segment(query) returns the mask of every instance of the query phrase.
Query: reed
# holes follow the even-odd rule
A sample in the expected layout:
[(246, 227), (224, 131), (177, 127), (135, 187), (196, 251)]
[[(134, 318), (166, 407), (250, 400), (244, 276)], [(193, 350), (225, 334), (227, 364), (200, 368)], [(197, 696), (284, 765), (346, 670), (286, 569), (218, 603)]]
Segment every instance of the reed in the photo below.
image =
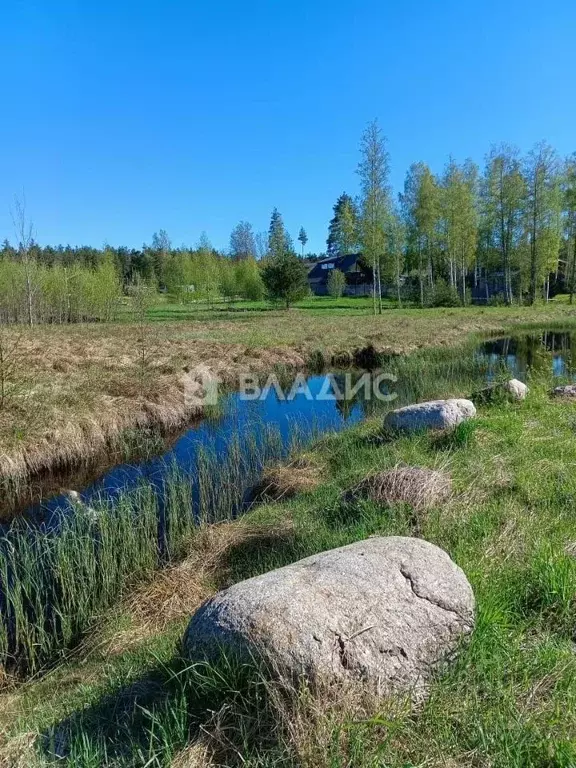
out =
[(175, 466), (169, 467), (161, 485), (144, 482), (135, 489), (122, 494), (115, 502), (96, 500), (89, 507), (80, 505), (56, 511), (47, 524), (33, 524), (23, 518), (17, 518), (5, 529), (0, 541), (0, 661), (6, 668), (27, 674), (35, 673), (75, 644), (120, 597), (130, 587), (151, 577), (154, 570), (179, 560), (185, 556), (198, 526), (234, 519), (248, 506), (250, 489), (258, 480), (266, 464), (298, 450), (318, 435), (319, 429), (309, 425), (303, 430), (294, 425), (287, 440), (276, 426), (263, 425), (246, 436), (235, 434), (230, 439), (223, 457), (215, 444), (197, 449), (195, 464), (187, 472)]

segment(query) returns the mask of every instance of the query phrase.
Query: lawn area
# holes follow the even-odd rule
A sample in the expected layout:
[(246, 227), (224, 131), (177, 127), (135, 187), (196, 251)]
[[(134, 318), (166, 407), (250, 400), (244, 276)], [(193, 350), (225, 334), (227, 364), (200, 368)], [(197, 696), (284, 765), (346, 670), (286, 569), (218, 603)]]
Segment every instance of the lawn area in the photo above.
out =
[(534, 307), (474, 307), (446, 309), (386, 309), (381, 316), (372, 316), (368, 299), (311, 299), (289, 311), (254, 307), (245, 312), (234, 309), (203, 311), (181, 318), (173, 305), (152, 307), (149, 321), (42, 326), (6, 331), (8, 343), (16, 342), (7, 384), (6, 406), (0, 412), (0, 478), (20, 488), (31, 474), (94, 460), (106, 455), (111, 459), (126, 430), (148, 426), (166, 435), (184, 426), (197, 409), (188, 407), (184, 392), (198, 365), (205, 366), (225, 384), (234, 385), (240, 375), (248, 372), (269, 373), (276, 366), (293, 369), (352, 360), (355, 352), (372, 346), (379, 353), (408, 353), (425, 347), (452, 347), (474, 334), (503, 333), (529, 327), (563, 327), (576, 325), (576, 308), (558, 301)]
[[(184, 562), (157, 574), (99, 622), (82, 647), (43, 678), (5, 691), (0, 697), (0, 714), (4, 727), (0, 764), (27, 766), (46, 765), (52, 752), (67, 766), (217, 766), (336, 768), (465, 767), (517, 768), (576, 765), (576, 658), (574, 654), (576, 577), (574, 500), (576, 496), (576, 405), (549, 398), (550, 378), (529, 380), (531, 390), (525, 402), (481, 405), (477, 418), (447, 437), (435, 433), (383, 438), (380, 416), (339, 434), (323, 436), (299, 458), (316, 469), (317, 485), (289, 500), (259, 506), (239, 521), (199, 529), (192, 539)], [(426, 703), (411, 704), (403, 700), (368, 702), (336, 694), (318, 700), (307, 691), (279, 691), (231, 663), (218, 669), (184, 666), (176, 651), (188, 619), (200, 601), (222, 587), (323, 550), (375, 535), (417, 536), (441, 546), (467, 574), (477, 598), (476, 629), (454, 664), (437, 675)], [(452, 498), (423, 512), (405, 504), (376, 504), (363, 499), (345, 500), (344, 493), (371, 473), (403, 464), (439, 469), (453, 478)], [(465, 378), (441, 380), (432, 355), (425, 355), (404, 372), (420, 370), (422, 396), (469, 395), (476, 383)]]

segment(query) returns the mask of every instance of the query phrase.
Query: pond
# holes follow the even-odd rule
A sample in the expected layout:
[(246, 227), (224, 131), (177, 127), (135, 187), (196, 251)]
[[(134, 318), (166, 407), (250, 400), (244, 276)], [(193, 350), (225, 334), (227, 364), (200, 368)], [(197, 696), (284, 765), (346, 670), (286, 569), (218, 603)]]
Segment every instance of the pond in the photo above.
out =
[[(86, 484), (73, 474), (65, 480), (66, 486), (79, 492), (82, 501), (88, 505), (103, 501), (112, 502), (122, 494), (146, 482), (162, 494), (166, 476), (176, 468), (181, 472), (195, 474), (200, 454), (212, 457), (212, 467), (231, 459), (233, 452), (249, 444), (258, 446), (248, 481), (252, 481), (267, 461), (284, 458), (295, 445), (304, 445), (318, 435), (339, 430), (363, 419), (366, 415), (422, 399), (421, 384), (403, 372), (396, 384), (392, 379), (400, 374), (393, 358), (383, 366), (384, 375), (353, 370), (306, 376), (274, 376), (260, 383), (260, 396), (256, 399), (254, 391), (222, 394), (215, 413), (190, 427), (164, 451), (146, 459), (117, 465)], [(506, 372), (523, 381), (533, 372), (549, 372), (556, 376), (573, 378), (576, 358), (576, 336), (569, 332), (542, 331), (535, 333), (487, 340), (466, 352), (475, 377), (490, 381)], [(42, 524), (50, 524), (55, 510), (71, 510), (73, 506), (65, 495), (52, 495), (25, 509), (26, 518)], [(447, 354), (446, 368), (451, 360), (463, 355), (462, 351), (452, 351)], [(246, 501), (250, 500), (248, 487)]]
[(530, 373), (550, 373), (556, 377), (574, 378), (576, 371), (576, 333), (568, 331), (542, 331), (534, 333), (487, 340), (478, 347), (477, 354), (488, 366), (487, 379), (493, 378), (496, 372), (504, 368), (523, 382)]

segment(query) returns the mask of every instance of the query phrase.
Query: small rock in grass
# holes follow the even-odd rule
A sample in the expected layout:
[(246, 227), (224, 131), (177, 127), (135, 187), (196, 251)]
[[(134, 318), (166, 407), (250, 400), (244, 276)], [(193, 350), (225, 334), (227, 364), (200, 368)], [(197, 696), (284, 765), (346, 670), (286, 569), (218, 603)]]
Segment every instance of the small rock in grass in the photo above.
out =
[(384, 421), (384, 426), (390, 429), (411, 432), (415, 432), (429, 429), (438, 430), (451, 429), (476, 415), (476, 408), (470, 400), (464, 399), (449, 399), (424, 402), (406, 406), (395, 410), (387, 414)]
[(529, 389), (526, 384), (516, 379), (511, 379), (502, 385), (504, 390), (510, 395), (512, 399), (520, 401), (525, 399), (529, 391)]
[(324, 552), (234, 585), (206, 601), (192, 617), (183, 641), (185, 655), (192, 660), (207, 659), (215, 662), (223, 652), (245, 659), (262, 657), (275, 672), (292, 677), (304, 675), (311, 681), (357, 681), (380, 694), (404, 691), (421, 698), (435, 668), (453, 655), (462, 639), (471, 632), (474, 624), (474, 595), (465, 574), (441, 548), (420, 539), (403, 537), (374, 537), (340, 548)]
[(576, 384), (570, 384), (566, 385), (560, 386), (554, 388), (552, 392), (552, 396), (557, 397), (576, 398)]
[(520, 401), (525, 399), (530, 389), (522, 382), (516, 379), (511, 379), (509, 381), (493, 384), (479, 391), (473, 395), (474, 399), (483, 403), (487, 403), (495, 401), (504, 400)]

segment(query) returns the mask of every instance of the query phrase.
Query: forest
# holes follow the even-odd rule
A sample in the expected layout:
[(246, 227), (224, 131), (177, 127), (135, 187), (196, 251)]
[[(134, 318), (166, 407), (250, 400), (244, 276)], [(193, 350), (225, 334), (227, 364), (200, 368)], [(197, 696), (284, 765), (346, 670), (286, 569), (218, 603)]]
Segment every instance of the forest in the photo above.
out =
[[(280, 299), (288, 305), (306, 294), (306, 268), (320, 257), (359, 253), (372, 271), (374, 308), (381, 311), (383, 294), (417, 306), (469, 304), (474, 286), (492, 280), (491, 304), (534, 303), (558, 292), (568, 292), (572, 302), (576, 284), (576, 154), (562, 159), (550, 145), (542, 141), (523, 157), (516, 148), (502, 144), (491, 146), (482, 169), (470, 159), (459, 164), (452, 156), (441, 173), (435, 174), (425, 162), (415, 162), (407, 171), (402, 191), (396, 196), (390, 186), (390, 159), (387, 142), (376, 122), (370, 123), (362, 136), (358, 169), (359, 195), (342, 194), (337, 198), (328, 230), (326, 254), (306, 253), (308, 236), (301, 226), (296, 248), (277, 208), (273, 210), (268, 232), (255, 232), (249, 222), (241, 221), (233, 228), (228, 249), (215, 249), (204, 232), (196, 246), (174, 246), (164, 229), (154, 234), (150, 243), (139, 249), (106, 245), (102, 247), (39, 246), (23, 200), (16, 199), (13, 215), (16, 236), (13, 245), (7, 238), (0, 248), (0, 317), (4, 322), (57, 323), (115, 319), (122, 300), (143, 285), (153, 291), (162, 291), (179, 303), (249, 300)], [(334, 280), (336, 293), (344, 291), (345, 281)]]

